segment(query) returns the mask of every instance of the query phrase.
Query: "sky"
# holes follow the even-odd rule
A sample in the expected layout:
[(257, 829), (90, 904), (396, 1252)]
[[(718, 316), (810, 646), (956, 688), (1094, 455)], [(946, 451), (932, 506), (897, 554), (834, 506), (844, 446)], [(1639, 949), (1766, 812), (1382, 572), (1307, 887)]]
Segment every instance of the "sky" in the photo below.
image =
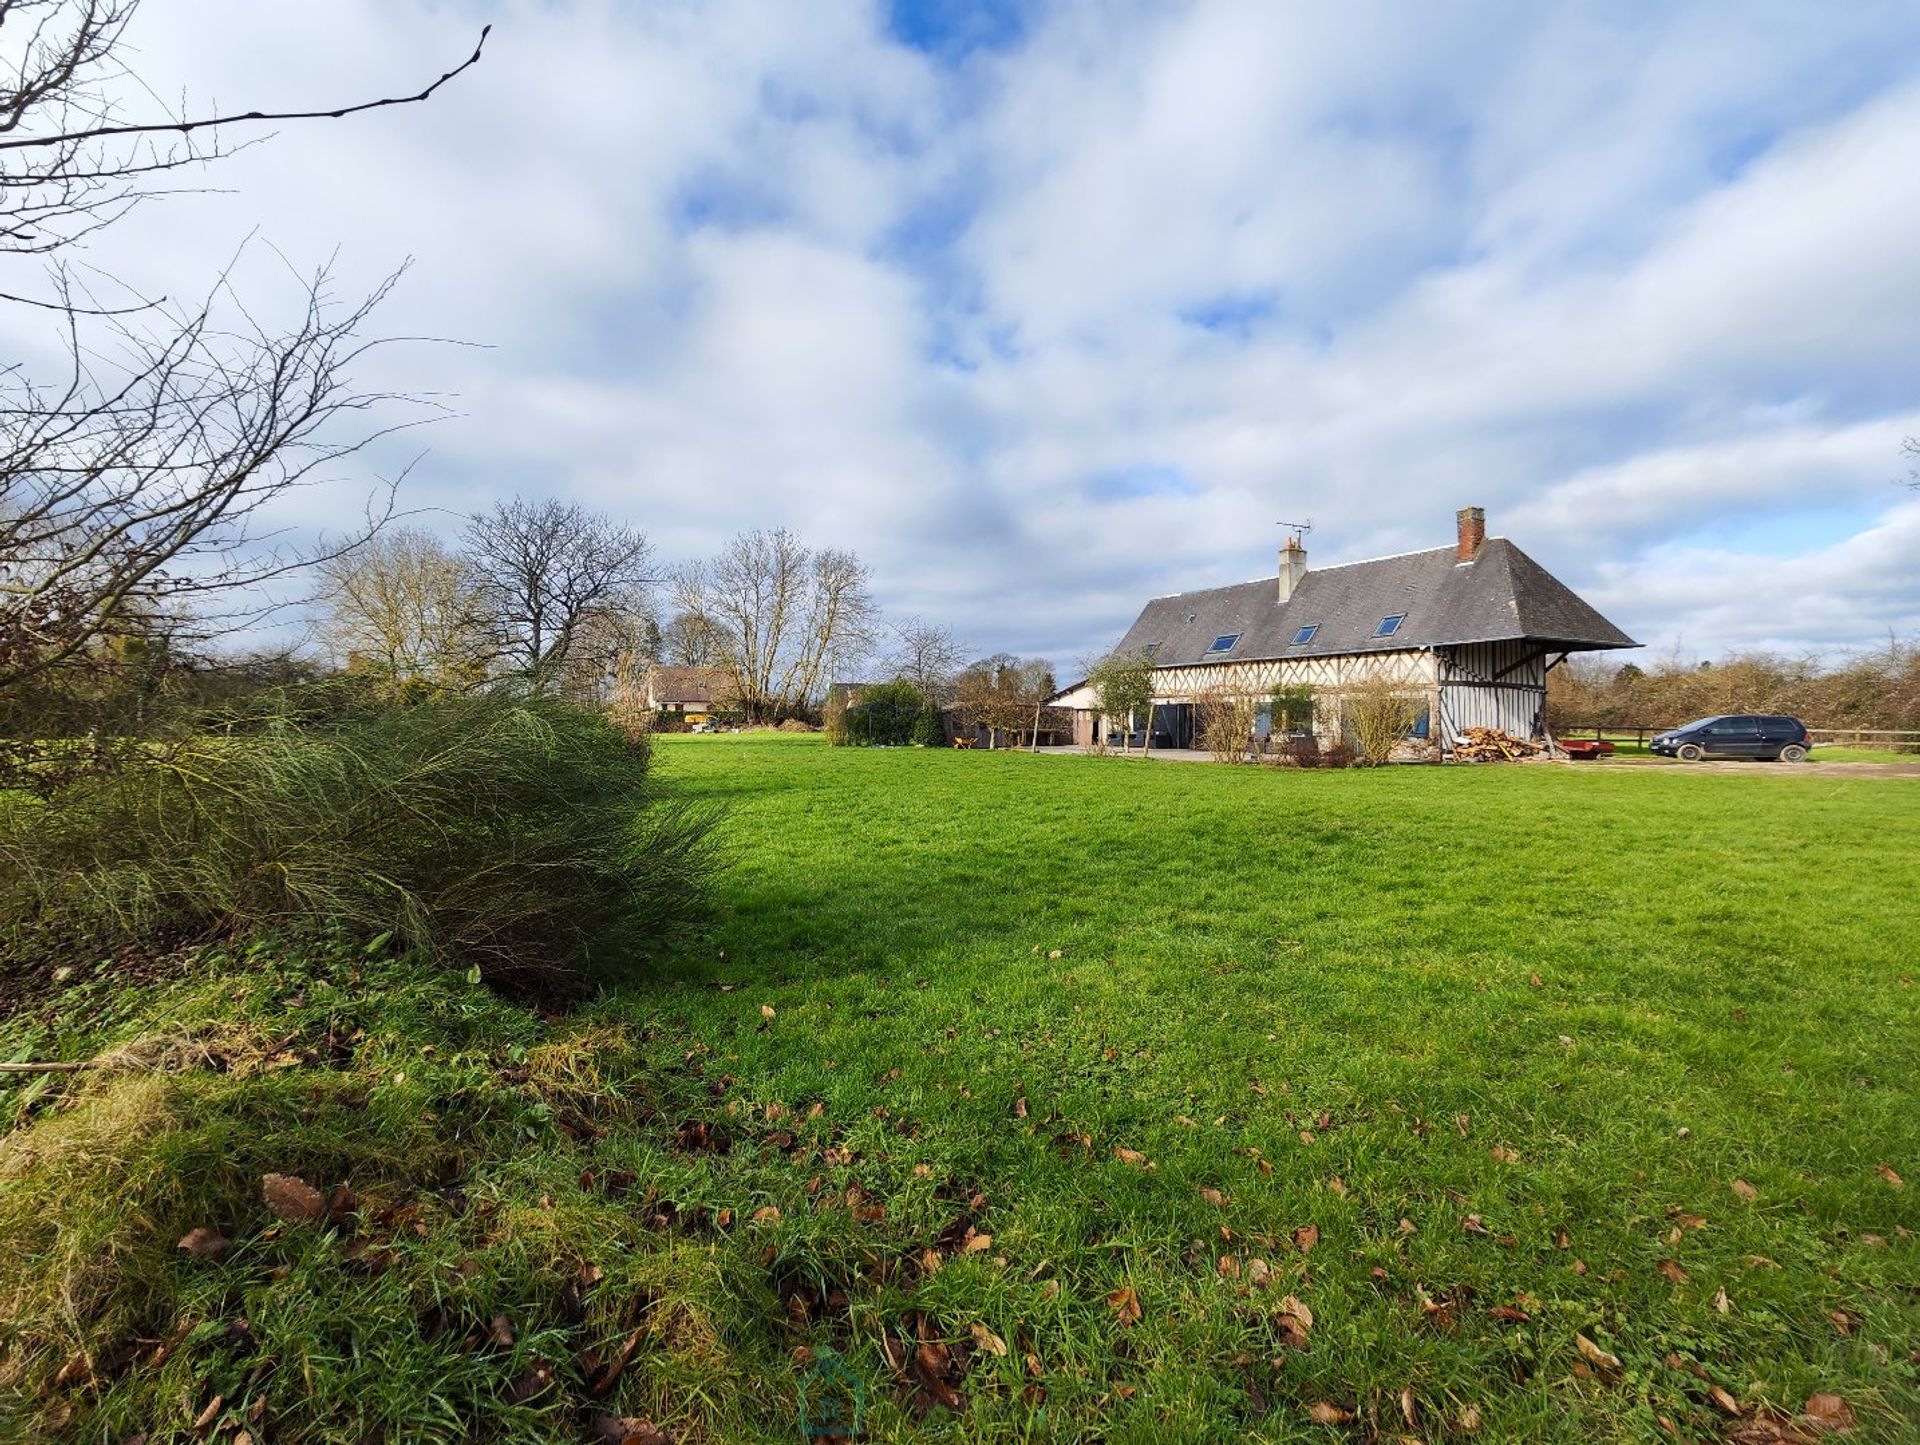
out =
[(352, 296), (411, 258), (378, 329), (423, 338), (379, 353), (368, 383), (437, 397), (447, 411), (298, 501), (293, 525), (342, 525), (378, 476), (410, 464), (401, 500), (440, 531), (501, 495), (555, 495), (641, 526), (668, 561), (708, 553), (741, 528), (783, 526), (866, 559), (884, 611), (946, 622), (975, 650), (1081, 660), (1115, 641), (1146, 597), (1272, 574), (1283, 521), (1308, 520), (1315, 566), (1451, 543), (1455, 509), (1469, 504), (1658, 655), (1708, 658), (1746, 647), (1833, 652), (1920, 633), (1920, 493), (1903, 487), (1902, 438), (1920, 434), (1920, 7), (1912, 4), (1403, 3), (853, 0), (150, 0), (131, 37), (142, 81), (188, 108), (331, 105), (419, 88), (494, 26), (483, 62), (424, 105), (289, 127), (207, 174), (217, 192), (169, 198), (92, 243), (87, 262), (177, 294), (208, 281), (250, 234), (240, 277), (249, 305), (271, 318), (284, 263), (306, 270), (336, 256), (336, 291)]

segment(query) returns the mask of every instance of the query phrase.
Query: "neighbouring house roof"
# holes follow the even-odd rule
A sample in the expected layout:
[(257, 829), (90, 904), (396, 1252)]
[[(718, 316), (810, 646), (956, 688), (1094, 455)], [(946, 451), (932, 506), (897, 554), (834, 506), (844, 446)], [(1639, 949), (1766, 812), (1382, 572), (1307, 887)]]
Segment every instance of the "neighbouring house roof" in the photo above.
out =
[(648, 687), (651, 704), (655, 707), (684, 708), (694, 706), (710, 706), (723, 689), (724, 681), (721, 669), (711, 667), (656, 665), (648, 669)]
[[(1152, 647), (1156, 667), (1405, 650), (1474, 642), (1523, 639), (1570, 651), (1637, 647), (1635, 642), (1508, 540), (1490, 537), (1471, 562), (1461, 563), (1453, 546), (1306, 571), (1286, 603), (1280, 603), (1275, 577), (1150, 600), (1118, 646), (1122, 652)], [(1404, 615), (1391, 636), (1376, 635), (1384, 617)], [(1214, 641), (1239, 634), (1230, 648), (1210, 653)], [(1309, 641), (1296, 646), (1292, 640), (1309, 625), (1316, 628)]]

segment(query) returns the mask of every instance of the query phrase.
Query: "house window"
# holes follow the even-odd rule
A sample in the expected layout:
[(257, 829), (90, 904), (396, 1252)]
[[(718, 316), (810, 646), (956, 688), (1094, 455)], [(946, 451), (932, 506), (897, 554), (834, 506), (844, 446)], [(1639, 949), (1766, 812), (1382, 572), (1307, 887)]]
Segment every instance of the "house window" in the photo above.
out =
[(1294, 635), (1290, 645), (1295, 646), (1303, 646), (1311, 642), (1317, 633), (1320, 624), (1311, 624), (1299, 628)]
[(1411, 737), (1422, 740), (1429, 740), (1431, 732), (1431, 708), (1422, 708), (1411, 730)]
[(1207, 650), (1208, 654), (1223, 653), (1232, 649), (1240, 639), (1241, 633), (1218, 635)]
[(1405, 619), (1406, 613), (1398, 613), (1384, 616), (1374, 633), (1374, 637), (1388, 637), (1397, 633)]
[(1142, 650), (1145, 660), (1151, 662), (1155, 659), (1160, 643), (1156, 642), (1145, 645)]

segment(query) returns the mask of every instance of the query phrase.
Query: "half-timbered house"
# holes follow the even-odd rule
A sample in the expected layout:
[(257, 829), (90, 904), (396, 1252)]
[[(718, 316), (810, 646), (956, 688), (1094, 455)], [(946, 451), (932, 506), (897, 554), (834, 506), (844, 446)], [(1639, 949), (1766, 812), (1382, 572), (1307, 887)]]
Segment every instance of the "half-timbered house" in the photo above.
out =
[[(1151, 599), (1118, 645), (1121, 653), (1147, 656), (1153, 665), (1155, 743), (1190, 747), (1195, 736), (1194, 699), (1217, 688), (1261, 700), (1283, 687), (1312, 690), (1315, 733), (1337, 738), (1344, 730), (1342, 695), (1359, 685), (1387, 682), (1414, 703), (1413, 746), (1445, 753), (1469, 726), (1498, 728), (1517, 738), (1544, 736), (1547, 672), (1573, 653), (1639, 646), (1511, 541), (1487, 537), (1482, 508), (1460, 510), (1455, 545), (1311, 570), (1300, 538), (1290, 537), (1280, 554), (1277, 577)], [(1090, 744), (1125, 722), (1102, 719), (1089, 687), (1081, 682), (1055, 695), (1051, 705), (1072, 712), (1075, 742)]]

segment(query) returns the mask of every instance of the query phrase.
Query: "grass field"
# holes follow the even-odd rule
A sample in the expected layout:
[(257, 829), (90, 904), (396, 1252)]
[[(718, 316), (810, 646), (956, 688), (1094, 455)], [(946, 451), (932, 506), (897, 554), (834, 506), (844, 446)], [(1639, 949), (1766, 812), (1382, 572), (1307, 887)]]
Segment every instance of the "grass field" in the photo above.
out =
[[(599, 1416), (643, 1417), (681, 1441), (800, 1440), (799, 1389), (830, 1347), (862, 1384), (868, 1438), (900, 1440), (1702, 1440), (1836, 1394), (1862, 1440), (1914, 1439), (1920, 1412), (1920, 896), (1920, 781), (1602, 767), (1299, 773), (1008, 754), (827, 750), (812, 738), (665, 739), (660, 764), (690, 795), (724, 805), (731, 863), (706, 931), (636, 963), (635, 982), (567, 1017), (539, 1018), (460, 980), (351, 947), (211, 960), (195, 976), (129, 990), (88, 969), (62, 999), (3, 1026), (0, 1058), (84, 1057), (118, 1045), (172, 1070), (41, 1077), (0, 1092), (17, 1129), (0, 1156), (0, 1306), (16, 1320), (0, 1352), (14, 1438), (92, 1438), (248, 1426), (262, 1439), (607, 1439)], [(267, 1170), (352, 1189), (324, 1221), (276, 1220), (260, 1199)], [(173, 1246), (195, 1226), (232, 1241), (215, 1259)]]

